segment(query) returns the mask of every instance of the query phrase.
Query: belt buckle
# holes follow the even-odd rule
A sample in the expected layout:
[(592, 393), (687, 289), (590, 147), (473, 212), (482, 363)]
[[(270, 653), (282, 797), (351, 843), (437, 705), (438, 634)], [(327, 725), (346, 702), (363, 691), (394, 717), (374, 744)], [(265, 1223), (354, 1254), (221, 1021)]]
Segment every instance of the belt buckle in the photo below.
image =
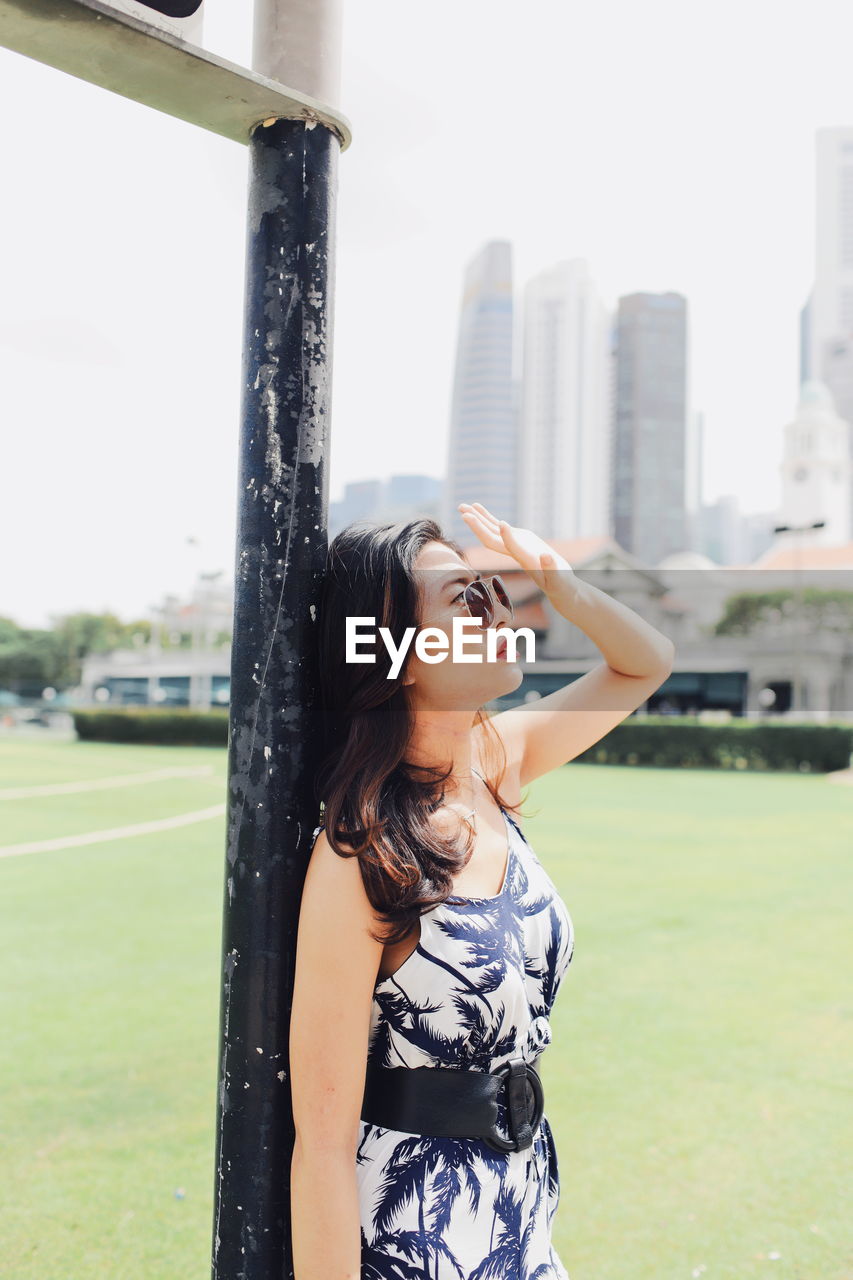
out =
[[(508, 1126), (513, 1138), (510, 1142), (498, 1132), (495, 1123), (484, 1139), (487, 1144), (499, 1152), (519, 1151), (530, 1147), (544, 1111), (544, 1096), (540, 1077), (533, 1066), (520, 1057), (511, 1060), (492, 1074), (505, 1076), (499, 1087), (507, 1087), (507, 1098)], [(527, 1096), (528, 1082), (533, 1092), (533, 1115), (529, 1116)]]

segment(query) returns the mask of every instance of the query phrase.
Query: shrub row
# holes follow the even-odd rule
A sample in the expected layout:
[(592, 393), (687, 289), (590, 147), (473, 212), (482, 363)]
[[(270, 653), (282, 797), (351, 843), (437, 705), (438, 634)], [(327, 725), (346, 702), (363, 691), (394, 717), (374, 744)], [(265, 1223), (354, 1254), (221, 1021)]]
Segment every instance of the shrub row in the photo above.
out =
[[(691, 717), (651, 716), (628, 718), (597, 743), (576, 758), (578, 762), (651, 766), (823, 772), (850, 767), (853, 748), (853, 725), (761, 722), (736, 719), (723, 723), (700, 722)], [(203, 711), (130, 707), (123, 709), (75, 710), (73, 716), (78, 737), (89, 740), (203, 746), (227, 746), (229, 710)]]
[(165, 709), (130, 706), (125, 708), (73, 710), (72, 715), (78, 737), (83, 740), (190, 746), (227, 746), (228, 736), (229, 712), (226, 708), (205, 712), (182, 708)]
[(576, 759), (583, 762), (671, 767), (814, 772), (826, 772), (850, 767), (853, 750), (853, 725), (739, 720), (717, 723), (700, 722), (690, 717), (666, 716), (649, 716), (627, 719)]

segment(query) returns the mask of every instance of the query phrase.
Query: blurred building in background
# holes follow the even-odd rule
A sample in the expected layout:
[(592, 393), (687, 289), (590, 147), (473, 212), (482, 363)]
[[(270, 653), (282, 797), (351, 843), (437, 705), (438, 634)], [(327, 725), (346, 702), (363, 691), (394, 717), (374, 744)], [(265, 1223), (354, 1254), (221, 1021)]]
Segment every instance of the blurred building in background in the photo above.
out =
[(616, 326), (615, 359), (615, 387), (613, 412), (612, 533), (617, 543), (645, 563), (656, 563), (668, 554), (688, 550), (689, 536), (687, 517), (687, 301), (681, 294), (636, 293), (619, 298)]
[(741, 512), (738, 498), (733, 494), (719, 496), (713, 503), (704, 503), (700, 506), (697, 525), (698, 535), (692, 548), (718, 566), (751, 563), (774, 543), (773, 527), (779, 520), (777, 511), (750, 513)]
[[(676, 646), (675, 670), (638, 711), (853, 722), (853, 603), (837, 598), (846, 589), (853, 599), (853, 542), (825, 547), (813, 541), (816, 531), (793, 542), (778, 534), (757, 560), (718, 564), (695, 550), (671, 553), (652, 566), (618, 545), (610, 536), (548, 540), (581, 578), (621, 601), (671, 638)], [(63, 704), (105, 707), (135, 705), (203, 709), (228, 706), (231, 656), (228, 643), (217, 644), (231, 592), (218, 582), (206, 602), (203, 584), (189, 601), (170, 597), (161, 608), (161, 634), (153, 634), (149, 645), (86, 657), (81, 684)], [(601, 654), (585, 633), (562, 616), (513, 559), (493, 553), (469, 538), (461, 540), (474, 570), (502, 574), (515, 608), (514, 628), (529, 627), (536, 639), (535, 663), (527, 663), (520, 648), (523, 684), (493, 709), (534, 701), (602, 662)], [(720, 629), (730, 603), (745, 593), (766, 597), (761, 610), (739, 614), (738, 626)], [(185, 635), (188, 620), (193, 618), (192, 645), (172, 648), (165, 645)], [(828, 592), (824, 601), (805, 603), (805, 587)], [(740, 527), (735, 506), (727, 503), (732, 531)], [(787, 589), (790, 597), (780, 605), (774, 594)]]
[(143, 705), (205, 709), (228, 706), (230, 691), (230, 642), (233, 626), (234, 583), (220, 571), (199, 574), (187, 597), (168, 593), (158, 605), (148, 606), (152, 615), (150, 643), (129, 649), (118, 648), (106, 653), (92, 653), (84, 660), (81, 683), (75, 695), (82, 705)]
[[(853, 126), (818, 129), (816, 136), (815, 193), (815, 264), (812, 290), (801, 314), (800, 347), (801, 355), (800, 382), (817, 381), (825, 383), (832, 393), (838, 415), (846, 423), (848, 454), (853, 460)], [(853, 504), (853, 471), (851, 467), (848, 489), (851, 508)]]
[[(818, 250), (814, 290), (801, 315), (801, 372), (804, 377), (794, 418), (780, 430), (778, 507), (774, 511), (742, 512), (734, 492), (704, 502), (702, 476), (704, 421), (688, 404), (688, 303), (681, 294), (640, 292), (620, 297), (615, 314), (608, 314), (584, 259), (566, 259), (535, 275), (525, 286), (522, 331), (515, 333), (511, 244), (501, 240), (487, 242), (465, 268), (454, 373), (446, 479), (417, 472), (351, 481), (329, 508), (329, 540), (352, 522), (399, 523), (431, 515), (462, 545), (475, 569), (502, 573), (514, 602), (516, 627), (529, 627), (537, 639), (536, 663), (523, 665), (524, 683), (504, 705), (534, 701), (602, 659), (584, 633), (563, 618), (512, 559), (486, 550), (456, 513), (457, 502), (479, 500), (509, 522), (535, 529), (585, 578), (622, 601), (674, 640), (676, 669), (639, 711), (853, 721), (853, 628), (846, 593), (853, 589), (853, 130), (823, 130), (818, 145)], [(233, 587), (220, 573), (200, 574), (187, 599), (169, 595), (156, 607), (150, 643), (86, 657), (81, 685), (71, 693), (77, 705), (225, 708), (229, 700)], [(725, 626), (726, 610), (743, 608), (742, 595), (761, 601), (743, 629)], [(807, 599), (807, 587), (825, 588), (826, 596)], [(521, 338), (519, 369), (514, 369), (514, 339)], [(793, 532), (774, 533), (777, 523), (796, 526)]]
[(329, 538), (333, 537), (335, 532), (349, 523), (361, 519), (371, 519), (382, 503), (384, 487), (383, 481), (377, 477), (354, 482), (350, 482), (345, 485), (342, 499), (329, 503)]
[(571, 258), (546, 269), (529, 280), (524, 290), (523, 371), (518, 475), (519, 483), (518, 523), (548, 538), (573, 538), (606, 534), (609, 530), (610, 449), (610, 320), (585, 260)]
[(686, 513), (685, 518), (686, 540), (685, 549), (702, 552), (704, 549), (701, 544), (701, 520), (703, 501), (704, 415), (699, 412), (688, 412), (687, 431), (685, 446), (685, 474), (686, 488), (685, 493)]
[[(726, 627), (727, 603), (746, 593), (768, 596), (787, 588), (796, 596), (805, 584), (831, 593), (848, 586), (853, 596), (853, 542), (836, 548), (806, 547), (792, 556), (791, 548), (771, 548), (758, 564), (717, 565), (697, 552), (680, 552), (665, 556), (655, 566), (640, 560), (607, 536), (549, 541), (580, 577), (628, 606), (672, 639), (676, 647), (674, 670), (637, 712), (803, 719), (807, 721), (853, 721), (853, 630), (850, 626), (851, 609), (830, 599), (806, 608), (790, 598), (780, 610), (771, 599), (753, 614), (737, 613), (738, 625)], [(501, 573), (516, 607), (515, 627), (529, 627), (536, 636), (536, 664), (521, 664), (526, 676), (521, 687), (497, 705), (531, 703), (602, 662), (601, 653), (585, 633), (557, 612), (512, 559), (495, 555), (478, 543), (466, 549), (474, 568)]]
[(329, 503), (329, 541), (342, 529), (354, 521), (363, 520), (379, 523), (397, 523), (423, 516), (439, 519), (442, 507), (443, 480), (423, 474), (398, 474), (386, 480), (370, 479), (345, 485), (342, 499)]
[(470, 262), (464, 276), (454, 371), (444, 493), (440, 519), (447, 537), (467, 541), (471, 532), (456, 508), (460, 502), (478, 501), (512, 523), (519, 523), (516, 482), (518, 459), (513, 384), (513, 288), (511, 243), (502, 240), (488, 242)]

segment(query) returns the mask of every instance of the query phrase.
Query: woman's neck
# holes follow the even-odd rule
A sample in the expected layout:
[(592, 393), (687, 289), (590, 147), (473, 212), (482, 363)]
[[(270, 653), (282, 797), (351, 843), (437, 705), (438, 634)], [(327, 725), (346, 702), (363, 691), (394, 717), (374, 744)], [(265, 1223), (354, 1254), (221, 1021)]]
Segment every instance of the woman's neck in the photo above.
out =
[(453, 766), (445, 784), (445, 793), (449, 795), (460, 792), (466, 795), (470, 794), (472, 772), (476, 771), (479, 764), (474, 752), (472, 721), (467, 714), (427, 713), (419, 718), (406, 752), (407, 761), (416, 765), (443, 768)]

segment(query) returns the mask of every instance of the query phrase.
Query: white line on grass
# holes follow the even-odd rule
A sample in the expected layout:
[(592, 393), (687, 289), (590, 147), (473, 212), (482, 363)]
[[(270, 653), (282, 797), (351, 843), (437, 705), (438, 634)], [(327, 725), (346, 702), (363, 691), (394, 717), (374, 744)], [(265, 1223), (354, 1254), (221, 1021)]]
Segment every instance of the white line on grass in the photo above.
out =
[(55, 850), (104, 842), (171, 829), (210, 819), (224, 816), (227, 806), (223, 803), (208, 808), (168, 818), (117, 828), (6, 846), (0, 846), (0, 857), (4, 857)]
[(182, 777), (194, 777), (208, 775), (214, 770), (212, 765), (206, 766), (189, 766), (165, 768), (141, 773), (120, 775), (74, 782), (46, 784), (0, 789), (0, 800), (16, 799), (91, 791), (158, 781), (169, 778)]

